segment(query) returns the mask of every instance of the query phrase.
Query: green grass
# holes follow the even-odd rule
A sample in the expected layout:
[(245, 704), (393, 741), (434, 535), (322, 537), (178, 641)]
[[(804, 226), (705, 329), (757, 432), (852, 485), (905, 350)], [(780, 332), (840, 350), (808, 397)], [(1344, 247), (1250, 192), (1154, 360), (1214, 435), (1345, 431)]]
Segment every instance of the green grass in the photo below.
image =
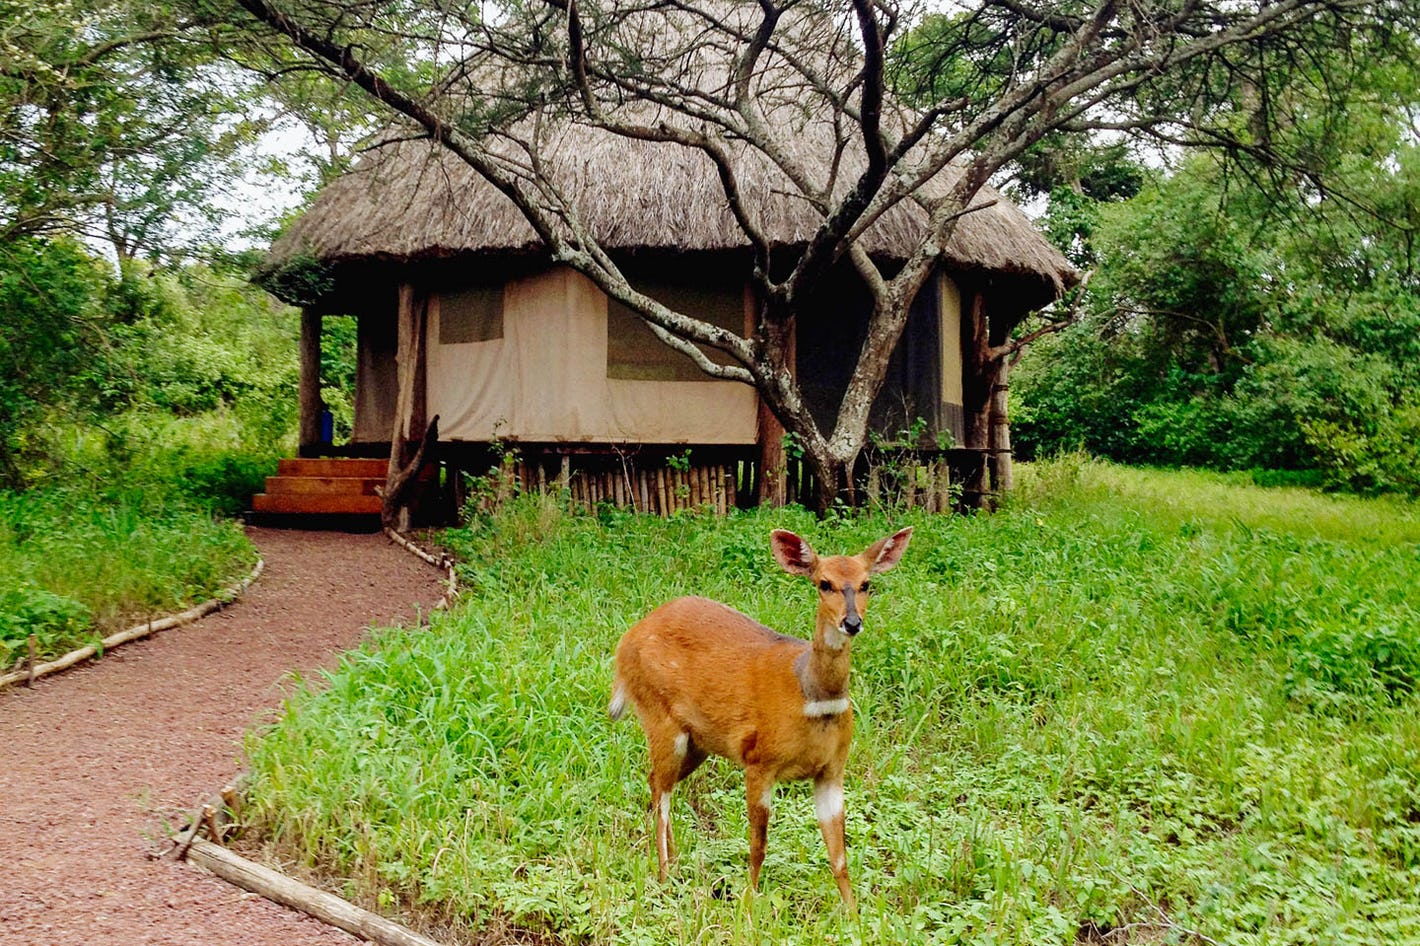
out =
[(105, 418), (103, 424), (59, 420), (43, 428), (45, 462), (31, 470), (31, 487), (23, 492), (0, 491), (0, 673), (25, 658), (29, 634), (36, 635), (40, 657), (55, 657), (145, 618), (178, 611), (207, 598), (249, 572), (257, 555), (238, 523), (224, 518), (245, 509), (282, 450), (279, 418), (267, 419), (258, 403), (181, 417), (153, 410), (131, 410)]
[[(470, 926), (509, 921), (581, 943), (1072, 943), (1132, 924), (1127, 942), (1197, 942), (1194, 932), (1233, 944), (1420, 943), (1420, 581), (1420, 517), (1415, 506), (1257, 487), (1217, 475), (1137, 471), (1070, 458), (1025, 471), (1011, 505), (992, 517), (878, 516), (820, 522), (792, 509), (715, 518), (565, 517), (535, 497), (450, 540), (464, 558), (465, 600), (419, 633), (385, 632), (292, 702), (275, 726), (251, 738), (252, 820), (281, 855), (349, 879), (350, 892), (385, 905), (414, 904)], [(805, 533), (821, 552), (855, 551), (903, 523), (918, 528), (901, 567), (880, 579), (865, 633), (855, 642), (853, 691), (858, 727), (848, 769), (848, 835), (859, 917), (840, 910), (805, 785), (780, 786), (760, 896), (744, 898), (747, 850), (742, 776), (731, 764), (711, 763), (677, 789), (674, 810), (682, 856), (668, 885), (655, 883), (642, 736), (634, 722), (611, 725), (604, 716), (614, 644), (626, 627), (659, 602), (686, 592), (715, 596), (783, 630), (808, 634), (814, 593), (772, 565), (766, 533), (779, 525)]]
[(160, 499), (136, 489), (99, 494), (84, 488), (50, 488), (14, 493), (0, 492), (0, 672), (26, 657), (28, 636), (34, 633), (41, 658), (57, 656), (149, 616), (162, 616), (208, 598), (251, 568), (256, 554), (237, 523), (215, 519), (204, 509), (171, 499)]

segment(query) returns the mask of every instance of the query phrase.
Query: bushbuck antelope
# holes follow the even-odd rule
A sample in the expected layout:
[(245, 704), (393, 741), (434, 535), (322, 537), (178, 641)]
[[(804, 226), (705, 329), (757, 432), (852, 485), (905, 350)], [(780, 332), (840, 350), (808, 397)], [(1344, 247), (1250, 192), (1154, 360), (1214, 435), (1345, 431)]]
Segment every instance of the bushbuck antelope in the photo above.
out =
[(766, 833), (775, 784), (780, 781), (814, 779), (815, 810), (841, 897), (850, 910), (854, 905), (845, 851), (843, 775), (854, 723), (848, 693), (851, 639), (860, 631), (870, 591), (869, 576), (895, 567), (908, 545), (912, 531), (909, 527), (875, 543), (857, 556), (818, 557), (804, 538), (780, 529), (770, 534), (773, 556), (787, 572), (811, 578), (819, 593), (813, 642), (781, 635), (724, 605), (701, 597), (683, 597), (660, 606), (627, 631), (619, 642), (609, 714), (619, 720), (629, 703), (634, 708), (649, 743), (651, 796), (660, 881), (665, 881), (674, 850), (670, 822), (671, 790), (713, 753), (744, 767), (750, 828), (750, 888), (756, 888), (765, 853)]

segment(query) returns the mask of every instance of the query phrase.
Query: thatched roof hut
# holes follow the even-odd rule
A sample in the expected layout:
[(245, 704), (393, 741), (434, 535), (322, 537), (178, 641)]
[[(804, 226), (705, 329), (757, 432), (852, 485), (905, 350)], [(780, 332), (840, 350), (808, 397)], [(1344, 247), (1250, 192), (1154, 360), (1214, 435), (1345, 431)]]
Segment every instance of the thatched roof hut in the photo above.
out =
[[(426, 140), (403, 140), (376, 147), (350, 171), (326, 186), (312, 206), (273, 245), (264, 268), (272, 274), (295, 262), (315, 259), (333, 271), (337, 285), (375, 265), (445, 263), (506, 265), (513, 258), (536, 260), (541, 248), (539, 239), (512, 201), (448, 151)], [(575, 196), (575, 210), (602, 246), (615, 253), (747, 253), (750, 246), (731, 213), (714, 167), (705, 156), (680, 146), (632, 140), (586, 126), (566, 126), (542, 155), (560, 192)], [(983, 209), (964, 215), (943, 251), (944, 267), (956, 273), (1009, 286), (1021, 310), (1036, 308), (1056, 298), (1078, 278), (1068, 261), (1036, 231), (1019, 208), (988, 187), (976, 199)], [(785, 248), (805, 244), (823, 221), (762, 156), (741, 148), (736, 172), (749, 209), (771, 240)], [(865, 235), (865, 245), (877, 259), (902, 260), (916, 248), (926, 228), (926, 212), (906, 200), (883, 215)], [(950, 186), (951, 169), (931, 181), (928, 191), (943, 192)], [(813, 168), (815, 156), (805, 147), (801, 162)]]
[[(534, 231), (509, 199), (448, 151), (426, 140), (401, 140), (374, 148), (349, 172), (332, 182), (271, 248), (262, 282), (306, 311), (303, 332), (302, 450), (318, 453), (320, 314), (346, 313), (360, 316), (354, 441), (375, 450), (417, 438), (426, 418), (438, 414), (445, 458), (498, 437), (519, 442), (527, 479), (569, 474), (568, 455), (586, 460), (600, 448), (614, 452), (623, 470), (627, 448), (640, 453), (640, 506), (667, 508), (666, 462), (688, 448), (701, 451), (690, 475), (722, 503), (760, 492), (783, 432), (752, 389), (734, 382), (709, 380), (585, 278), (552, 264)], [(544, 134), (539, 157), (590, 232), (643, 291), (680, 310), (739, 332), (751, 324), (750, 246), (729, 209), (714, 165), (690, 149), (635, 140), (568, 123)], [(1057, 297), (1078, 278), (1064, 257), (1039, 235), (1019, 208), (988, 188), (955, 228), (935, 277), (918, 296), (872, 421), (884, 433), (914, 427), (928, 441), (963, 440), (963, 314), (989, 310), (993, 333)], [(864, 336), (868, 300), (852, 269), (842, 264), (821, 286), (796, 337), (797, 377), (810, 408), (830, 426)], [(764, 156), (743, 147), (735, 156), (739, 186), (762, 233), (786, 255), (808, 242), (822, 221)], [(884, 213), (862, 237), (867, 250), (887, 268), (911, 254), (925, 234), (927, 212), (909, 200)], [(799, 136), (804, 167), (823, 169), (813, 158), (809, 132)], [(926, 191), (943, 193), (955, 175), (949, 168), (930, 182)], [(625, 491), (614, 470), (604, 487), (620, 502)]]

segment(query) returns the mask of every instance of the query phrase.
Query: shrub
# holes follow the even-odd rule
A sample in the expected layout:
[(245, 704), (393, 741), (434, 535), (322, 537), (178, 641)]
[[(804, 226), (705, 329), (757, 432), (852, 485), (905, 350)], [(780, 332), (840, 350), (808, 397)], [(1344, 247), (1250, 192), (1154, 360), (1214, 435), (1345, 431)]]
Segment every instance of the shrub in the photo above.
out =
[(87, 607), (74, 599), (53, 593), (29, 584), (22, 584), (16, 587), (0, 589), (0, 671), (7, 669), (27, 654), (29, 635), (35, 635), (37, 642), (37, 653), (47, 655), (60, 650), (89, 630), (92, 624), (92, 615)]

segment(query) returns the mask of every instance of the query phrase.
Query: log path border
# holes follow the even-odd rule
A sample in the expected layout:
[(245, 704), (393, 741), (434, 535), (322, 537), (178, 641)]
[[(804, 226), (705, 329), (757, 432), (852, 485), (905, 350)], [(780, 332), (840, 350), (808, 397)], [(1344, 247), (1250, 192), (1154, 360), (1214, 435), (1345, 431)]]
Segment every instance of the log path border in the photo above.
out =
[[(244, 858), (223, 846), (221, 813), (230, 812), (239, 804), (245, 772), (213, 796), (213, 800), (193, 813), (187, 827), (176, 843), (175, 856), (197, 864), (231, 884), (381, 946), (442, 946), (438, 942), (328, 892), (301, 882), (267, 865)], [(443, 571), (446, 576), (445, 595), (433, 606), (435, 610), (447, 608), (458, 593), (456, 569), (453, 559), (449, 555), (437, 556), (390, 527), (383, 532), (395, 544), (423, 561)], [(260, 562), (253, 578), (261, 572)]]
[(354, 943), (350, 935), (229, 885), (186, 861), (155, 859), (198, 799), (239, 771), (243, 736), (251, 727), (273, 719), (273, 711), (294, 688), (293, 671), (307, 679), (365, 638), (369, 625), (413, 624), (447, 591), (438, 575), (377, 532), (351, 535), (251, 528), (266, 569), (236, 607), (224, 608), (174, 634), (155, 634), (26, 687), (0, 687), (0, 860), (7, 878), (5, 898), (0, 898), (0, 941), (17, 946), (262, 946), (325, 946)]
[(102, 638), (99, 644), (81, 647), (49, 662), (39, 663), (34, 659), (33, 640), (31, 635), (31, 654), (26, 668), (0, 676), (0, 688), (22, 682), (30, 684), (41, 678), (61, 671), (127, 643), (145, 638), (155, 633), (189, 624), (235, 602), (260, 576), (266, 564), (260, 556), (253, 570), (246, 578), (220, 591), (212, 598), (184, 611), (157, 619), (150, 618), (144, 622)]

